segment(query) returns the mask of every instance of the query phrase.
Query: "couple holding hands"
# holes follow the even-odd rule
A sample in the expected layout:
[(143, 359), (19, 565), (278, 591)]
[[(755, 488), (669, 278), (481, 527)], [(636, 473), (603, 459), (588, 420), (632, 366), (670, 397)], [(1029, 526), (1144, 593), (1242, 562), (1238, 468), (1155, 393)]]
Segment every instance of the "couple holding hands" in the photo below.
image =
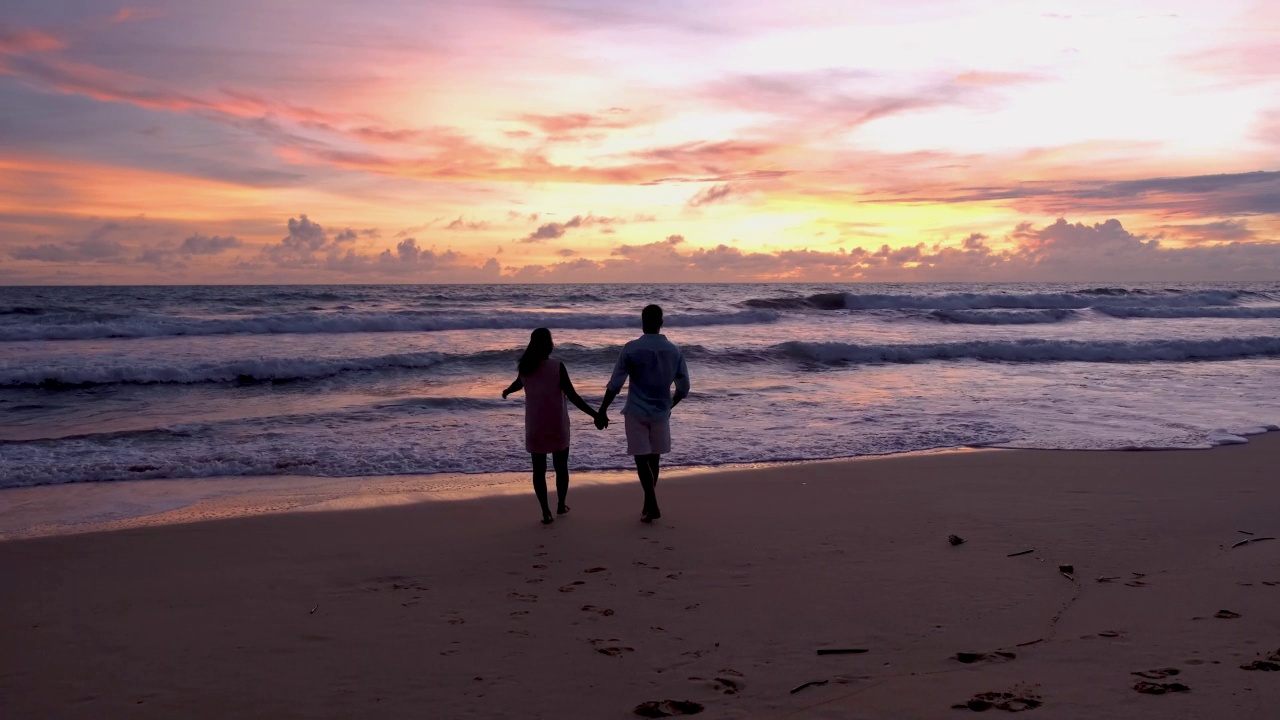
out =
[(552, 454), (558, 498), (557, 514), (567, 513), (569, 433), (568, 401), (593, 418), (598, 430), (609, 426), (606, 411), (629, 378), (630, 384), (623, 412), (628, 454), (633, 456), (645, 499), (641, 520), (647, 523), (661, 517), (656, 497), (660, 455), (670, 451), (671, 440), (669, 420), (672, 408), (688, 395), (690, 386), (686, 364), (680, 349), (661, 334), (663, 315), (661, 307), (650, 304), (640, 314), (644, 334), (622, 347), (599, 410), (594, 410), (576, 393), (563, 362), (551, 356), (554, 347), (549, 329), (536, 328), (518, 364), (518, 376), (502, 394), (504, 399), (511, 393), (524, 389), (526, 395), (525, 416), (526, 449), (532, 456), (534, 488), (543, 513), (542, 524), (551, 524), (554, 519), (549, 507), (546, 480), (547, 453)]

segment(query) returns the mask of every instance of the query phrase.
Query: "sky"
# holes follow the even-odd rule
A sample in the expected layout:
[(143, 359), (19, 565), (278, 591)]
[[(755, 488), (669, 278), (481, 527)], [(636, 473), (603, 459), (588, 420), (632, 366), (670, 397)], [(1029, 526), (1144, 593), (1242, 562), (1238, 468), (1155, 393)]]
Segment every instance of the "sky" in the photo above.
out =
[(0, 284), (343, 283), (380, 282), (1028, 281), (1277, 280), (1280, 270), (1280, 3), (1265, 1), (922, 0), (678, 2), (674, 0), (160, 0), (137, 5), (91, 0), (6, 0), (0, 12)]

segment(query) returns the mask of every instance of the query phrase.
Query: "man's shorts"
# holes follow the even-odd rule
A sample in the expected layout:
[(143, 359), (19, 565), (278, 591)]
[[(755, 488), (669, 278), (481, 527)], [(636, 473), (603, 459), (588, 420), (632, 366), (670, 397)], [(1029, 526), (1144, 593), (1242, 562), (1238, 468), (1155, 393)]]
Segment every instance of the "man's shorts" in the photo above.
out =
[(628, 455), (669, 454), (671, 447), (670, 423), (668, 419), (644, 418), (624, 415), (627, 450)]

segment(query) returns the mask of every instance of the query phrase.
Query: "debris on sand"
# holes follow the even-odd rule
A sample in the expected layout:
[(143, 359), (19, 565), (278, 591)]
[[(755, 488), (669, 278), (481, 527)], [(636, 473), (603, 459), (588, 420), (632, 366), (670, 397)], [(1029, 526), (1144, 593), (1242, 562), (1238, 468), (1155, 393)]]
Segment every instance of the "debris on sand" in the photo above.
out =
[(704, 710), (704, 706), (696, 702), (690, 701), (664, 700), (662, 701), (650, 701), (639, 704), (634, 708), (634, 713), (642, 717), (657, 718), (674, 716), (699, 714)]
[(859, 654), (866, 653), (870, 650), (863, 648), (821, 648), (817, 650), (817, 655)]
[(1024, 555), (1029, 554), (1036, 551), (1033, 547), (1032, 549), (1029, 549), (1013, 553), (1007, 555), (1007, 557), (1015, 557)]
[(957, 652), (954, 659), (962, 663), (969, 664), (984, 660), (988, 660), (1001, 662), (1016, 659), (1016, 653), (1005, 651), (995, 651), (991, 653), (969, 652)]
[(1241, 614), (1228, 610), (1223, 609), (1215, 613), (1214, 617), (1221, 619), (1236, 619), (1242, 617)]
[(967, 541), (965, 539), (959, 536), (953, 534), (948, 536), (948, 542), (953, 546), (957, 546), (965, 543)]
[(811, 681), (800, 685), (790, 690), (790, 694), (794, 694), (811, 687), (822, 686), (828, 684), (829, 680), (822, 680), (818, 681)]

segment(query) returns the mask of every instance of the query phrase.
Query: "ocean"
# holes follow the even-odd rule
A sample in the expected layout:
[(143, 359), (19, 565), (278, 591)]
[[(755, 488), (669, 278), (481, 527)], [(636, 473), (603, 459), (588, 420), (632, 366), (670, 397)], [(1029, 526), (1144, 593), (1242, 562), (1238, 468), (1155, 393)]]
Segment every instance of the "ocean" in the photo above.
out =
[[(523, 396), (500, 397), (533, 327), (548, 327), (581, 395), (597, 405), (621, 344), (639, 335), (639, 311), (651, 301), (665, 307), (668, 337), (685, 351), (694, 392), (673, 416), (674, 447), (665, 464), (693, 466), (841, 458), (962, 446), (1077, 449), (1200, 448), (1236, 442), (1280, 424), (1280, 283), (1065, 284), (814, 284), (75, 287), (0, 287), (0, 487), (160, 478), (290, 475), (337, 477), (409, 474), (524, 472), (530, 467), (523, 445)], [(572, 469), (628, 468), (618, 399), (605, 432), (573, 408)]]

